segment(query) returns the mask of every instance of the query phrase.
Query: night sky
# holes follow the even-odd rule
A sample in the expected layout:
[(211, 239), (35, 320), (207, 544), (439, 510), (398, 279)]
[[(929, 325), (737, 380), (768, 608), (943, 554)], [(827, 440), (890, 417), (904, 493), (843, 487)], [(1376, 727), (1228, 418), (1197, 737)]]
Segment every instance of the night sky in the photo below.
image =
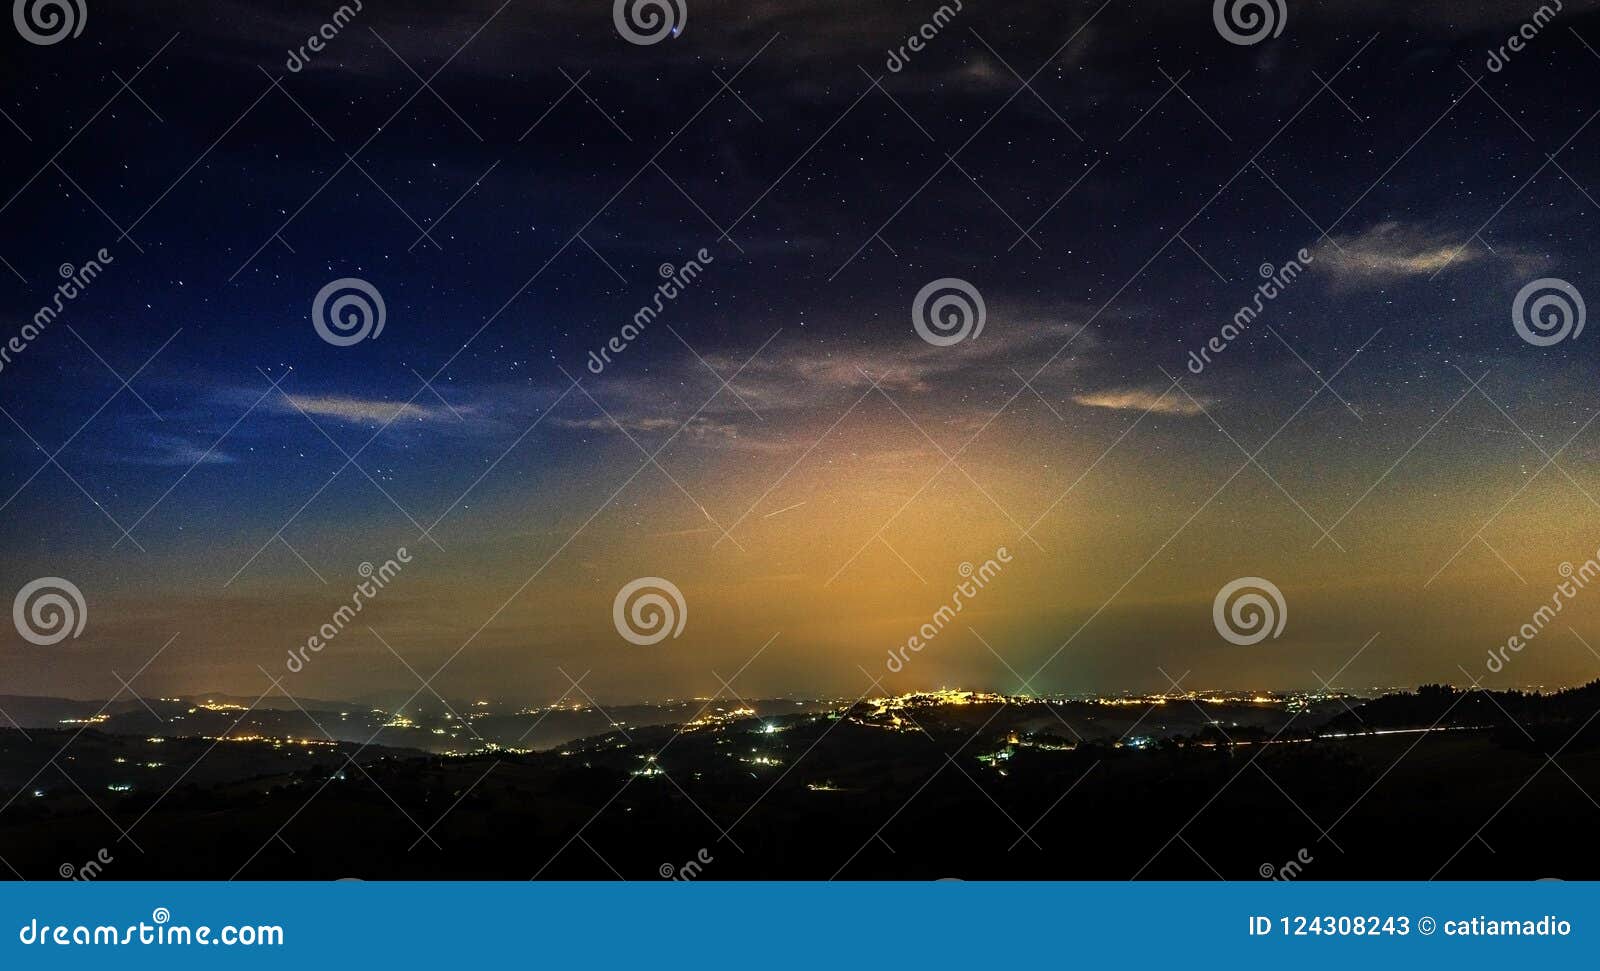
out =
[[(127, 678), (145, 696), (217, 691), (256, 697), (376, 565), (406, 547), (412, 562), (286, 686), (303, 698), (417, 689), (413, 668), (446, 695), (549, 700), (577, 679), (599, 701), (738, 694), (847, 697), (945, 685), (1040, 693), (1205, 687), (1358, 689), (1439, 680), (1500, 686), (1585, 682), (1600, 670), (1600, 591), (1581, 591), (1498, 673), (1484, 663), (1600, 546), (1598, 325), (1540, 346), (1513, 325), (1518, 292), (1544, 278), (1599, 300), (1600, 4), (1569, 2), (1491, 70), (1488, 56), (1535, 15), (1532, 1), (1265, 3), (1281, 32), (1246, 44), (1224, 39), (1208, 2), (966, 3), (890, 70), (889, 56), (935, 17), (936, 3), (690, 1), (676, 33), (643, 45), (624, 38), (607, 3), (368, 3), (296, 71), (287, 62), (338, 8), (327, 2), (86, 3), (78, 35), (36, 45), (6, 25), (0, 97), (0, 341), (19, 335), (69, 272), (108, 254), (98, 276), (0, 370), (0, 586), (8, 598), (39, 577), (70, 579), (88, 606), (82, 635), (42, 647), (3, 627), (0, 692), (107, 698)], [(618, 636), (612, 599), (643, 577), (670, 579), (688, 606), (682, 635), (641, 647)], [(1287, 605), (1281, 636), (1238, 646), (1213, 626), (1213, 597), (1244, 576), (1270, 579)], [(338, 347), (318, 335), (312, 306), (322, 288), (347, 277), (367, 281), (385, 304), (382, 334)], [(983, 301), (982, 333), (938, 347), (913, 326), (918, 292), (944, 279), (964, 280)], [(899, 673), (884, 663), (1002, 546), (1011, 559)], [(1190, 359), (1302, 251), (1305, 268), (1197, 375)], [(698, 274), (596, 375), (589, 362), (692, 259)]]

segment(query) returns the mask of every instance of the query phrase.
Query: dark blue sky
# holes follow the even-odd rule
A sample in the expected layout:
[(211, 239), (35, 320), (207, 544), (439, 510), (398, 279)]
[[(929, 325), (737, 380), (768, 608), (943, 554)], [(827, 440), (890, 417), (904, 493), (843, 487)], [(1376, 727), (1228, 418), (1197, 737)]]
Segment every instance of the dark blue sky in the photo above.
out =
[[(1485, 61), (1538, 7), (1517, 3), (1287, 3), (1281, 35), (1243, 46), (1222, 38), (1207, 3), (966, 4), (894, 73), (885, 58), (935, 16), (936, 3), (690, 3), (681, 34), (648, 46), (626, 42), (605, 4), (368, 3), (298, 72), (284, 61), (335, 14), (332, 3), (90, 3), (80, 35), (40, 46), (7, 32), (0, 127), (0, 324), (10, 337), (52, 300), (60, 269), (109, 253), (114, 262), (0, 373), (0, 536), (5, 590), (45, 575), (72, 578), (89, 600), (89, 631), (51, 653), (8, 639), (0, 670), (17, 691), (104, 695), (176, 631), (182, 636), (149, 672), (153, 689), (248, 691), (349, 594), (357, 566), (408, 544), (420, 558), (376, 609), (417, 661), (461, 692), (546, 693), (558, 664), (591, 667), (612, 697), (706, 693), (777, 631), (784, 637), (750, 674), (763, 692), (846, 694), (947, 595), (955, 567), (1005, 545), (1035, 554), (983, 610), (1014, 672), (969, 634), (906, 681), (1047, 689), (1164, 687), (1157, 667), (1200, 670), (1206, 683), (1304, 685), (1337, 668), (1377, 629), (1397, 632), (1350, 675), (1369, 685), (1456, 677), (1545, 596), (1559, 565), (1595, 548), (1594, 335), (1534, 348), (1510, 324), (1515, 294), (1540, 277), (1595, 295), (1600, 18), (1593, 3), (1569, 3), (1496, 72)], [(1300, 639), (1273, 655), (1221, 650), (1211, 626), (1211, 593), (1246, 574), (1284, 576)], [(679, 577), (694, 612), (693, 646), (641, 655), (611, 631), (610, 596), (635, 576)], [(919, 289), (941, 277), (971, 281), (987, 305), (982, 339), (942, 350), (917, 339), (908, 312)], [(386, 303), (382, 337), (335, 348), (311, 327), (313, 297), (341, 277), (367, 280)], [(1304, 250), (1312, 266), (1204, 373), (1168, 387), (1262, 281)], [(329, 696), (409, 684), (409, 674), (363, 629), (307, 693)], [(662, 263), (678, 268), (705, 250), (706, 269), (600, 377), (584, 366), (656, 293)], [(1515, 683), (1579, 681), (1597, 661), (1563, 630), (1562, 644), (1504, 677)]]

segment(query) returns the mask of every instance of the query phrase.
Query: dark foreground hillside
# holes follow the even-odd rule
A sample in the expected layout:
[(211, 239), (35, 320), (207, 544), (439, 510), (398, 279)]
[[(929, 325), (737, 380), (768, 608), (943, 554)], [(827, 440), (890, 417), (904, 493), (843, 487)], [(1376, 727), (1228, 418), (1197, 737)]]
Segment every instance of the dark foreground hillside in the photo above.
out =
[[(222, 744), (165, 794), (90, 788), (35, 798), (25, 791), (0, 816), (0, 854), (19, 876), (45, 880), (106, 853), (100, 879), (438, 879), (660, 879), (666, 872), (707, 879), (1262, 879), (1264, 874), (1312, 879), (1600, 878), (1600, 851), (1592, 836), (1600, 822), (1600, 741), (1578, 694), (1522, 702), (1515, 718), (1494, 699), (1434, 690), (1363, 704), (1314, 728), (1287, 721), (1273, 729), (1219, 725), (1191, 736), (1120, 745), (1072, 739), (1072, 727), (1018, 733), (1012, 705), (931, 708), (899, 718), (868, 710), (724, 724), (675, 735), (665, 728), (589, 740), (557, 752), (444, 758), (400, 752), (326, 748), (273, 758), (244, 742)], [(5, 738), (8, 761), (35, 755), (30, 772), (66, 739), (34, 731), (31, 746)]]

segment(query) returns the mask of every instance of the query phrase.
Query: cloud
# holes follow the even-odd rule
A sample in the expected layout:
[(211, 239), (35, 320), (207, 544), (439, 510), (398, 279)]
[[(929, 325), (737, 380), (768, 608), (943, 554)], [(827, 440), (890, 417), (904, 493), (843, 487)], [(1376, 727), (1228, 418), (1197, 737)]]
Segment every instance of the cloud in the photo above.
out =
[(611, 432), (617, 431), (619, 427), (627, 433), (671, 432), (678, 428), (681, 422), (665, 418), (630, 418), (625, 416), (614, 422), (609, 418), (603, 417), (587, 419), (553, 419), (552, 424), (566, 429), (582, 431)]
[(383, 423), (409, 419), (421, 421), (438, 421), (455, 418), (457, 413), (463, 413), (472, 409), (456, 409), (455, 413), (444, 406), (421, 405), (415, 402), (401, 403), (334, 395), (318, 395), (288, 394), (278, 399), (283, 410), (304, 412), (312, 417), (324, 417), (351, 423)]
[(701, 446), (767, 453), (787, 452), (797, 447), (796, 442), (744, 435), (738, 424), (697, 415), (686, 427), (679, 419), (652, 417), (633, 417), (622, 414), (615, 422), (605, 417), (585, 419), (552, 419), (551, 425), (569, 430), (600, 433), (618, 433), (619, 425), (630, 436), (649, 434), (676, 435), (676, 441)]
[[(1449, 267), (1462, 267), (1485, 259), (1492, 254), (1484, 247), (1451, 233), (1391, 220), (1378, 223), (1359, 233), (1340, 236), (1318, 246), (1314, 251), (1316, 263), (1327, 265), (1336, 276), (1348, 280), (1392, 281), (1435, 274)], [(1509, 262), (1520, 272), (1530, 268), (1533, 257), (1525, 251), (1509, 246), (1499, 246), (1492, 255)]]
[(182, 438), (164, 435), (151, 435), (149, 439), (150, 451), (124, 457), (129, 464), (165, 466), (193, 466), (201, 464), (226, 464), (236, 462), (237, 458), (219, 449), (206, 447)]
[(1072, 353), (1054, 357), (1051, 370), (1054, 375), (1082, 368), (1103, 346), (1095, 335), (1081, 332), (1080, 321), (1090, 312), (1075, 305), (1004, 312), (991, 307), (989, 328), (981, 338), (949, 347), (934, 347), (914, 338), (908, 317), (904, 330), (879, 343), (823, 349), (806, 346), (773, 348), (748, 364), (736, 354), (708, 354), (708, 363), (723, 375), (739, 374), (730, 384), (744, 402), (730, 396), (717, 404), (723, 410), (742, 411), (746, 402), (763, 413), (771, 409), (805, 408), (840, 400), (841, 394), (862, 393), (874, 384), (895, 396), (949, 393), (958, 398), (962, 390), (985, 384), (1015, 385), (1017, 371), (1031, 375), (1039, 364), (1057, 354), (1068, 339), (1073, 337)]
[(1149, 388), (1131, 388), (1126, 389), (1111, 389), (1073, 396), (1075, 403), (1089, 407), (1147, 412), (1158, 414), (1188, 416), (1201, 414), (1203, 405), (1211, 405), (1212, 399), (1192, 399), (1175, 388), (1164, 392)]
[[(1081, 329), (1092, 310), (1062, 304), (1054, 307), (991, 308), (991, 329), (979, 339), (939, 348), (917, 339), (908, 317), (902, 329), (865, 341), (774, 342), (752, 360), (748, 347), (733, 352), (710, 350), (699, 360), (688, 353), (657, 362), (648, 375), (608, 372), (589, 387), (628, 434), (642, 439), (676, 433), (676, 441), (706, 448), (766, 455), (788, 454), (807, 447), (828, 424), (870, 397), (872, 389), (915, 414), (918, 422), (976, 431), (1028, 375), (1039, 392), (1065, 398), (1065, 382), (1083, 387), (1081, 376), (1101, 360), (1106, 341)], [(547, 424), (553, 428), (598, 435), (619, 435), (610, 418), (591, 412), (581, 417), (553, 417)], [(702, 413), (685, 429), (677, 431), (682, 416), (695, 407)], [(731, 379), (727, 388), (718, 390), (718, 377)], [(1069, 353), (1059, 353), (1069, 338), (1074, 338)], [(1050, 366), (1043, 376), (1034, 373), (1048, 360)], [(886, 406), (881, 397), (866, 407)]]

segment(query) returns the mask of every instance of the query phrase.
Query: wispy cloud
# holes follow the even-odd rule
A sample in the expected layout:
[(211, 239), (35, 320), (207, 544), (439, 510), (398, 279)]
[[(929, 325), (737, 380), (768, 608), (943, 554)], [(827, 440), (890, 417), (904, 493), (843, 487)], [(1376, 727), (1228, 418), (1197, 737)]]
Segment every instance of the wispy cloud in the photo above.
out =
[(1111, 389), (1077, 395), (1072, 398), (1076, 403), (1089, 407), (1147, 412), (1158, 414), (1188, 416), (1202, 414), (1202, 405), (1208, 405), (1213, 402), (1208, 399), (1191, 400), (1190, 397), (1175, 389), (1169, 390), (1164, 396), (1161, 390), (1150, 388), (1128, 388), (1124, 389)]
[[(774, 349), (746, 365), (730, 385), (743, 400), (759, 410), (807, 407), (836, 399), (840, 392), (864, 391), (874, 383), (890, 393), (925, 394), (993, 381), (1015, 383), (1014, 368), (1029, 373), (1060, 349), (1068, 337), (1076, 336), (1073, 353), (1055, 358), (1052, 372), (1059, 374), (1079, 368), (1101, 345), (1095, 335), (1081, 333), (1080, 319), (1089, 312), (1073, 306), (1040, 311), (1024, 310), (1015, 315), (1023, 320), (998, 324), (992, 319), (983, 337), (951, 347), (934, 347), (914, 338), (908, 318), (903, 333), (874, 345), (819, 349), (812, 347)], [(708, 362), (722, 374), (734, 374), (744, 362), (733, 355), (712, 354)], [(725, 408), (742, 411), (744, 403), (732, 398), (720, 404)], [(991, 318), (1000, 315), (991, 308)]]
[(618, 426), (630, 436), (676, 434), (676, 441), (692, 445), (759, 452), (786, 452), (798, 447), (795, 441), (746, 434), (737, 423), (698, 416), (684, 426), (680, 419), (618, 416), (615, 422), (603, 416), (589, 419), (552, 419), (551, 424), (564, 429), (602, 434), (620, 434)]
[(133, 465), (182, 466), (228, 464), (238, 461), (235, 457), (218, 448), (209, 448), (183, 438), (167, 435), (151, 435), (148, 442), (149, 448), (141, 452), (124, 456), (123, 460)]
[(302, 411), (313, 417), (323, 417), (351, 423), (380, 423), (404, 420), (430, 421), (455, 420), (457, 414), (465, 414), (471, 408), (457, 408), (454, 413), (442, 405), (429, 405), (332, 395), (289, 394), (278, 399), (282, 410)]
[(553, 419), (551, 423), (558, 427), (579, 431), (616, 432), (620, 429), (629, 433), (671, 432), (679, 426), (681, 422), (666, 418), (632, 418), (624, 417), (614, 421), (605, 417), (586, 419), (569, 419), (561, 418)]
[[(1335, 237), (1332, 244), (1326, 241), (1315, 249), (1316, 261), (1324, 264), (1337, 276), (1346, 280), (1392, 281), (1421, 276), (1430, 276), (1448, 267), (1463, 267), (1485, 259), (1492, 254), (1484, 246), (1456, 233), (1391, 220), (1378, 223), (1359, 233)], [(1510, 261), (1521, 270), (1527, 266), (1531, 256), (1520, 250), (1503, 246), (1494, 251), (1493, 256)]]
[[(702, 413), (676, 436), (678, 441), (709, 448), (767, 454), (791, 453), (813, 441), (819, 429), (868, 397), (874, 387), (922, 421), (959, 429), (970, 419), (974, 432), (1018, 385), (1020, 374), (1031, 374), (1044, 362), (1050, 362), (1049, 374), (1033, 377), (1035, 387), (1051, 394), (1054, 384), (1084, 373), (1102, 358), (1103, 338), (1080, 331), (1091, 310), (1061, 306), (1051, 311), (1030, 308), (991, 310), (991, 328), (980, 339), (940, 348), (917, 339), (908, 317), (902, 332), (874, 340), (823, 345), (813, 342), (775, 342), (752, 360), (747, 351), (708, 350), (701, 360), (687, 354), (657, 364), (648, 375), (609, 372), (591, 386), (609, 414), (551, 418), (549, 427), (599, 435), (618, 434), (612, 418), (635, 437), (671, 435), (682, 419), (666, 418), (699, 406)], [(702, 389), (711, 399), (703, 404), (684, 388)], [(717, 377), (731, 378), (729, 387), (718, 391)], [(1070, 353), (1059, 353), (1069, 337), (1074, 338)], [(882, 407), (885, 402), (875, 400), (866, 407)]]

